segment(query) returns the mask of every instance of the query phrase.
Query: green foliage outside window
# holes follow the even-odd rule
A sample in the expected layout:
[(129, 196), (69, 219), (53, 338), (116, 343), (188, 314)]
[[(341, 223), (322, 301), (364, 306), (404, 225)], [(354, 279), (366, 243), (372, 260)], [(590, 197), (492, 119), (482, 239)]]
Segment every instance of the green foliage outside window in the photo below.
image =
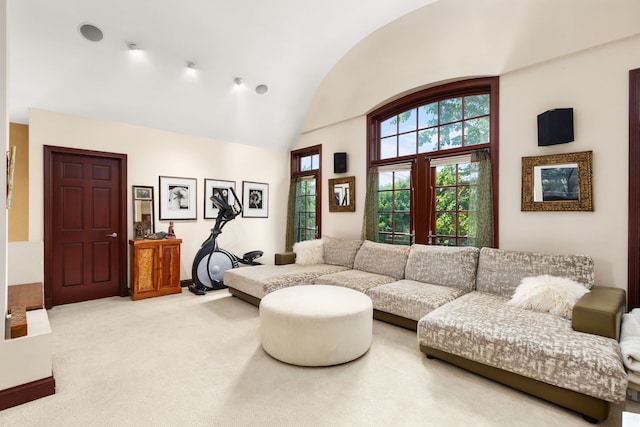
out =
[(388, 119), (381, 123), (381, 136), (385, 141), (385, 148), (383, 158), (391, 158), (400, 155), (408, 155), (418, 153), (423, 153), (488, 143), (489, 139), (490, 118), (489, 95), (483, 94), (448, 99), (424, 105), (403, 112)]
[[(473, 181), (477, 178), (477, 171), (474, 163), (462, 163), (436, 167), (435, 196), (435, 228), (436, 244), (445, 245), (466, 245), (471, 244), (475, 235), (475, 215), (469, 215), (476, 188)], [(395, 179), (380, 186), (378, 192), (379, 204), (378, 208), (379, 230), (380, 242), (391, 242), (393, 234), (399, 233), (407, 236), (406, 241), (409, 245), (408, 236), (411, 232), (410, 203), (410, 177)]]
[(410, 236), (411, 231), (410, 204), (411, 195), (410, 176), (409, 171), (393, 172), (386, 172), (381, 174), (381, 183), (378, 190), (378, 198), (379, 242), (401, 244), (411, 244)]
[(436, 219), (435, 230), (437, 244), (460, 246), (471, 244), (476, 231), (475, 215), (471, 215), (472, 199), (475, 195), (476, 187), (473, 183), (477, 177), (477, 169), (473, 163), (461, 163), (436, 167), (435, 200)]
[(308, 179), (297, 182), (295, 207), (296, 219), (295, 233), (297, 242), (307, 240), (315, 239), (316, 231), (316, 186), (315, 179)]
[[(464, 153), (469, 154), (478, 146), (490, 144), (490, 127), (491, 123), (490, 94), (484, 93), (475, 95), (457, 96), (420, 105), (379, 121), (378, 160), (413, 157), (422, 158), (426, 153), (440, 157), (455, 148), (455, 156)], [(482, 195), (490, 194), (490, 190), (483, 189), (483, 194), (478, 194), (479, 159), (470, 162), (436, 166), (436, 182), (417, 182), (415, 191), (432, 191), (433, 205), (427, 207), (432, 218), (413, 218), (413, 225), (422, 230), (427, 221), (434, 221), (427, 225), (431, 243), (456, 246), (487, 244), (484, 240), (476, 237), (480, 228), (485, 231), (484, 225), (479, 227), (478, 214), (485, 211), (478, 207)], [(379, 242), (409, 245), (413, 240), (411, 204), (411, 181), (409, 175), (406, 171), (383, 172), (379, 174), (378, 210)], [(473, 156), (477, 155), (478, 151), (473, 151)]]

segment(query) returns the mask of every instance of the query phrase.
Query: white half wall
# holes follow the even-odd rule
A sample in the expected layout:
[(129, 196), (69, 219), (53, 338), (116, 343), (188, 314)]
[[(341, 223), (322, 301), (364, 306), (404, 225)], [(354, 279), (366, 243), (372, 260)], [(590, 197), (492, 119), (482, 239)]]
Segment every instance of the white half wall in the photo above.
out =
[(9, 242), (7, 254), (8, 262), (8, 285), (14, 285), (39, 282), (43, 284), (43, 241), (38, 241), (32, 242), (26, 241), (24, 242)]
[[(23, 337), (10, 339), (10, 331), (6, 329), (8, 276), (7, 247), (8, 243), (6, 197), (0, 197), (0, 262), (3, 266), (0, 276), (0, 307), (2, 307), (2, 318), (0, 330), (0, 391), (52, 376), (52, 338), (46, 310), (35, 310), (27, 313), (28, 335)], [(0, 91), (3, 101), (0, 105), (0, 144), (6, 152), (8, 141), (7, 89), (8, 85), (7, 62), (7, 0), (0, 0), (0, 66)], [(2, 161), (0, 168), (0, 188), (6, 188), (6, 162)]]
[[(259, 261), (272, 264), (275, 253), (284, 249), (287, 198), (289, 182), (288, 152), (263, 149), (251, 146), (174, 133), (119, 123), (93, 119), (36, 109), (31, 109), (30, 114), (29, 172), (30, 186), (29, 202), (30, 206), (29, 241), (41, 242), (43, 238), (43, 146), (50, 145), (126, 154), (128, 158), (128, 207), (129, 238), (133, 237), (131, 199), (131, 185), (153, 186), (155, 199), (155, 219), (157, 231), (167, 231), (170, 221), (159, 221), (159, 176), (197, 178), (197, 221), (174, 221), (175, 235), (183, 240), (181, 251), (181, 280), (190, 279), (193, 258), (214, 225), (215, 220), (203, 219), (204, 204), (204, 178), (235, 181), (237, 194), (241, 198), (243, 180), (269, 184), (269, 203), (268, 218), (248, 218), (238, 217), (227, 225), (218, 240), (221, 247), (236, 254), (241, 255), (250, 250), (264, 250), (264, 255)], [(34, 252), (34, 259), (40, 259)]]
[[(9, 133), (7, 96), (8, 90), (8, 67), (7, 60), (8, 54), (7, 25), (7, 7), (6, 0), (0, 0), (0, 46), (0, 91), (3, 100), (0, 104), (0, 146), (5, 153), (9, 146)], [(0, 305), (3, 317), (0, 327), (0, 355), (2, 350), (2, 342), (5, 335), (5, 327), (4, 316), (6, 315), (7, 295), (7, 264), (8, 220), (6, 206), (6, 197), (0, 197), (0, 260), (3, 270), (0, 276)], [(6, 188), (6, 179), (7, 165), (5, 160), (0, 163), (0, 188)]]

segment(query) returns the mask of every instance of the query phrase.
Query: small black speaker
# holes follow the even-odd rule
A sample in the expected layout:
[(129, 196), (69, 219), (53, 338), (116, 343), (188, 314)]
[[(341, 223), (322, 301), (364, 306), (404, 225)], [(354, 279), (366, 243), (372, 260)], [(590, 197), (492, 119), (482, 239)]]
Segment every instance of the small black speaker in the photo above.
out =
[(347, 172), (347, 153), (345, 152), (337, 152), (335, 153), (334, 154), (334, 173), (343, 173)]
[(573, 108), (561, 108), (547, 111), (537, 116), (538, 130), (538, 146), (547, 146), (571, 142), (574, 140), (573, 115)]

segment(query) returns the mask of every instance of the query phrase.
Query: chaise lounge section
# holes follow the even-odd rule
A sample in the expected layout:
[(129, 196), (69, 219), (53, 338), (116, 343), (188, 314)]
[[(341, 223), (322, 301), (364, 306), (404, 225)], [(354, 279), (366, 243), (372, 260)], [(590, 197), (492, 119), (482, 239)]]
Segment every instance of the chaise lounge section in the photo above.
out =
[[(418, 323), (418, 340), (421, 350), (430, 357), (438, 358), (581, 413), (588, 421), (605, 420), (608, 415), (610, 403), (621, 403), (625, 401), (627, 381), (618, 340), (621, 314), (624, 310), (625, 294), (621, 289), (598, 287), (573, 309), (578, 331), (571, 319), (554, 314), (526, 309), (508, 303), (522, 279), (547, 274), (568, 277), (590, 289), (594, 281), (593, 261), (589, 257), (576, 255), (552, 255), (481, 248), (478, 266), (476, 290), (440, 307), (423, 317)], [(595, 334), (598, 328), (605, 336)]]
[[(347, 240), (324, 237), (321, 243), (316, 241), (305, 244), (322, 253), (313, 255), (313, 262), (300, 262), (303, 257), (296, 258), (296, 253), (276, 254), (276, 265), (264, 265), (228, 270), (224, 273), (223, 282), (228, 287), (231, 294), (252, 304), (258, 306), (261, 299), (267, 294), (276, 290), (291, 286), (313, 284), (315, 279), (319, 277), (353, 269), (355, 257), (362, 244), (361, 240)], [(314, 262), (321, 259), (323, 262)]]

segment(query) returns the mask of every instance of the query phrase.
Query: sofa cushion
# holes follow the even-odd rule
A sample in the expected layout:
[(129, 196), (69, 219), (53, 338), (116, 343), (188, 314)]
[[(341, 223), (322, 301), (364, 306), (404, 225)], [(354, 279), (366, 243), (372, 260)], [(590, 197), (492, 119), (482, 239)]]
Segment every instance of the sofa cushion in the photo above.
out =
[(511, 297), (523, 278), (547, 274), (555, 276), (567, 277), (581, 283), (589, 290), (594, 284), (594, 263), (590, 257), (582, 255), (560, 255), (529, 252), (510, 251), (484, 247), (480, 251), (476, 282), (476, 287), (478, 291), (494, 293), (507, 298)]
[(494, 294), (479, 292), (471, 292), (436, 309), (418, 321), (418, 340), (420, 344), (437, 349), (497, 368), (614, 403), (625, 402), (627, 379), (618, 342), (610, 338), (574, 331), (570, 320), (548, 313), (542, 313), (508, 305), (508, 299)]
[(324, 264), (302, 265), (304, 264), (289, 264), (285, 265), (263, 265), (231, 269), (224, 272), (223, 281), (226, 286), (233, 288), (260, 299), (265, 295), (278, 289), (290, 286), (306, 284), (311, 284), (313, 279), (324, 274), (334, 273), (340, 271), (347, 270), (346, 267)]
[(453, 287), (467, 291), (472, 291), (475, 287), (476, 273), (479, 253), (479, 249), (474, 247), (451, 247), (415, 244), (411, 248), (409, 253), (405, 271), (405, 278), (434, 285), (439, 285)]
[(300, 264), (324, 264), (323, 244), (321, 239), (316, 239), (314, 240), (308, 240), (300, 242), (296, 242), (293, 246), (293, 251), (296, 255), (295, 259), (295, 263)]
[(339, 272), (320, 276), (313, 280), (313, 284), (340, 286), (352, 289), (365, 293), (370, 288), (395, 281), (396, 279), (392, 277), (358, 270), (347, 270)]
[(339, 239), (328, 236), (323, 236), (322, 238), (324, 250), (324, 262), (327, 264), (343, 266), (349, 268), (353, 268), (353, 265), (356, 254), (362, 243), (362, 240), (347, 240)]
[(516, 289), (508, 304), (527, 309), (555, 314), (566, 318), (571, 319), (573, 307), (580, 298), (589, 291), (585, 286), (577, 282), (567, 278), (548, 275), (523, 278), (520, 285)]
[(373, 242), (366, 240), (362, 244), (356, 255), (353, 265), (354, 269), (392, 277), (398, 280), (404, 278), (405, 268), (410, 247)]
[(404, 279), (394, 282), (370, 288), (366, 292), (372, 300), (374, 309), (393, 314), (417, 321), (428, 313), (446, 303), (466, 293), (466, 291), (457, 288), (430, 284), (411, 280)]

